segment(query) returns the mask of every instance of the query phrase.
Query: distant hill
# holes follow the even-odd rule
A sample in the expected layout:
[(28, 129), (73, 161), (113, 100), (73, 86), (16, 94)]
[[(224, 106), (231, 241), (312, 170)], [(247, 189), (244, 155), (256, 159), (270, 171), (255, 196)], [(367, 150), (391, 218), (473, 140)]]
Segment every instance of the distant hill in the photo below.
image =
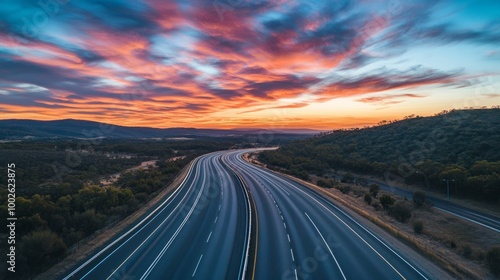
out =
[[(500, 194), (500, 109), (478, 109), (476, 110), (455, 110), (430, 117), (415, 117), (369, 128), (349, 130), (337, 130), (325, 135), (324, 133), (314, 137), (288, 143), (277, 150), (263, 152), (260, 156), (260, 160), (268, 164), (271, 168), (282, 169), (299, 177), (307, 178), (309, 174), (323, 175), (337, 169), (349, 170), (361, 173), (382, 175), (389, 173), (402, 177), (408, 182), (419, 182), (441, 187), (443, 179), (456, 179), (455, 186), (466, 188), (472, 193), (474, 188), (479, 195), (479, 186), (493, 186), (495, 194)], [(481, 190), (483, 197), (493, 192)]]
[(253, 134), (266, 133), (297, 135), (311, 135), (319, 132), (314, 130), (304, 131), (292, 131), (254, 130), (230, 130), (208, 129), (184, 128), (167, 128), (163, 129), (144, 127), (131, 127), (112, 125), (98, 122), (68, 119), (52, 121), (24, 120), (11, 120), (0, 120), (0, 139), (54, 138), (93, 138), (97, 137), (116, 138), (157, 138), (180, 137), (222, 137), (241, 136)]

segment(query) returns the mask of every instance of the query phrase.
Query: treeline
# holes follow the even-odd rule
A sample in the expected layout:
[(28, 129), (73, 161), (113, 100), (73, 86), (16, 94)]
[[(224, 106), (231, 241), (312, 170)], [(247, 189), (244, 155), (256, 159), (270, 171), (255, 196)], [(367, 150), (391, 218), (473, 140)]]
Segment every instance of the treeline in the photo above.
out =
[[(233, 141), (184, 141), (106, 140), (82, 150), (77, 140), (48, 140), (18, 143), (0, 143), (0, 165), (7, 168), (7, 163), (16, 163), (16, 257), (16, 278), (28, 278), (48, 268), (65, 256), (68, 248), (102, 228), (120, 220), (127, 216), (158, 193), (163, 187), (171, 183), (180, 170), (198, 155), (216, 150), (227, 149), (235, 145)], [(120, 178), (112, 185), (104, 186), (99, 184), (99, 178), (139, 165), (140, 161), (157, 160), (157, 167), (122, 173)], [(7, 182), (6, 171), (0, 174), (0, 213), (7, 218)], [(68, 155), (79, 156), (78, 164), (69, 166), (66, 160)], [(6, 252), (6, 242), (2, 242), (2, 251)], [(6, 233), (6, 227), (1, 232)]]
[(353, 131), (337, 131), (327, 135), (289, 143), (274, 151), (267, 151), (260, 154), (259, 159), (271, 168), (279, 169), (306, 180), (310, 174), (323, 176), (340, 169), (354, 172), (402, 179), (406, 182), (445, 192), (447, 179), (453, 195), (497, 202), (500, 198), (500, 151), (497, 147), (500, 142), (500, 109), (485, 109), (483, 110), (466, 110), (452, 111), (432, 117), (411, 118), (401, 121), (381, 126)]

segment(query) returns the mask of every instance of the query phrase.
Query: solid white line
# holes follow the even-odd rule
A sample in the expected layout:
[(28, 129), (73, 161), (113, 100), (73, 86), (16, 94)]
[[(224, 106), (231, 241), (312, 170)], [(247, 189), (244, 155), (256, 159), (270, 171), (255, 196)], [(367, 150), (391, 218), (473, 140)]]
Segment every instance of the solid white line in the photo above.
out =
[(200, 257), (198, 262), (196, 266), (194, 271), (193, 272), (192, 276), (193, 278), (196, 273), (198, 267), (200, 263), (203, 256), (203, 253)]
[[(353, 229), (342, 220), (339, 216), (334, 213), (323, 204), (305, 192), (297, 188), (297, 189), (305, 194), (315, 201), (333, 215), (348, 228), (369, 247), (383, 260), (403, 279), (407, 279), (388, 261), (374, 248), (364, 239)], [(425, 277), (417, 270), (410, 264), (390, 248), (384, 243), (365, 228), (348, 216), (346, 215), (348, 217), (366, 231), (379, 241), (382, 244), (390, 250), (402, 260), (411, 267), (424, 278), (428, 279)], [(337, 210), (341, 211), (340, 209)]]
[[(188, 173), (179, 186), (166, 200), (155, 209), (141, 221), (128, 231), (119, 237), (80, 266), (64, 278), (62, 280), (66, 280), (74, 276), (78, 272), (91, 262), (98, 257), (105, 251), (120, 241), (148, 220), (151, 216), (156, 215), (147, 222), (144, 226), (131, 236), (118, 247), (109, 254), (100, 262), (96, 265), (80, 279), (84, 278), (115, 252), (136, 235), (156, 218), (166, 207), (164, 208), (165, 204), (169, 205), (174, 196), (176, 196), (179, 190), (183, 188), (185, 182), (192, 172), (193, 166), (200, 160), (197, 158), (190, 167)], [(181, 201), (184, 199), (189, 192), (188, 190)], [(155, 213), (161, 208), (163, 208), (159, 213)], [(188, 187), (190, 189), (193, 184)], [(196, 171), (195, 176), (196, 176)]]
[(188, 213), (181, 224), (174, 233), (167, 243), (160, 252), (152, 263), (145, 272), (140, 279), (142, 280), (147, 278), (151, 272), (168, 249), (186, 223), (187, 222), (198, 203), (202, 193), (203, 193), (203, 189), (205, 185), (206, 175), (206, 173), (205, 173), (199, 193), (194, 202)]
[[(310, 195), (293, 184), (287, 181), (268, 171), (262, 170), (259, 168), (252, 166), (241, 160), (245, 164), (249, 166), (253, 169), (272, 177), (277, 179), (288, 184), (297, 190), (303, 193), (308, 196), (315, 201), (333, 215), (346, 226), (366, 244), (380, 257), (398, 274), (404, 279), (405, 279), (392, 265), (377, 251), (365, 240), (353, 229), (349, 226), (339, 217), (328, 208), (321, 202), (314, 198)], [(428, 279), (412, 265), (381, 240), (376, 236), (343, 211), (331, 203), (327, 201), (328, 204), (344, 215), (349, 219), (356, 224), (375, 239), (381, 244), (389, 250), (421, 276), (425, 279)]]
[(245, 280), (245, 274), (247, 270), (249, 254), (250, 244), (252, 225), (252, 212), (251, 208), (250, 197), (247, 188), (245, 187), (245, 183), (241, 175), (234, 169), (227, 163), (223, 160), (225, 159), (221, 157), (222, 162), (231, 170), (232, 170), (234, 174), (236, 174), (241, 183), (243, 187), (244, 194), (246, 198), (247, 203), (248, 215), (247, 219), (248, 223), (248, 232), (246, 232), (247, 242), (246, 251), (244, 252), (245, 256), (243, 262), (242, 261), (243, 268), (240, 273), (239, 275), (239, 279), (241, 280)]
[(207, 244), (208, 242), (209, 241), (212, 234), (212, 231), (211, 231), (206, 241)]
[(346, 278), (341, 267), (340, 266), (336, 258), (331, 250), (331, 249), (328, 245), (328, 244), (319, 230), (315, 224), (306, 212), (305, 214), (310, 221), (313, 225), (318, 233), (325, 244), (326, 247), (330, 253), (334, 260), (342, 275), (344, 280), (346, 280)]
[[(166, 201), (159, 206), (145, 218), (135, 226), (99, 252), (86, 262), (79, 267), (69, 275), (64, 278), (64, 280), (68, 279), (71, 277), (81, 269), (96, 258), (106, 250), (118, 242), (139, 226), (148, 219), (166, 203), (180, 188), (180, 186), (172, 195), (168, 197)], [(90, 270), (80, 279), (82, 279), (86, 277), (93, 271), (102, 263), (110, 257), (123, 246), (141, 231), (155, 219), (159, 214), (165, 210), (166, 206), (151, 219), (140, 229), (126, 240), (119, 246), (110, 253)], [(171, 212), (164, 221), (157, 227), (155, 229), (128, 257), (127, 260), (136, 252), (147, 239), (157, 230), (160, 226), (164, 224), (167, 219), (173, 214)], [(179, 203), (180, 204), (187, 196), (191, 188), (194, 184), (194, 179), (193, 181)], [(181, 184), (184, 184), (188, 176), (185, 177)], [(198, 175), (198, 169), (195, 172), (195, 179)], [(117, 271), (123, 264), (123, 262), (113, 273)], [(178, 205), (173, 210), (180, 206)], [(171, 203), (169, 202), (167, 206)], [(191, 167), (193, 167), (194, 163), (193, 164)]]
[[(434, 207), (437, 209), (442, 211), (460, 218), (464, 219), (482, 226), (492, 230), (498, 233), (500, 233), (500, 230), (498, 230), (492, 227), (477, 221), (457, 214), (446, 210), (439, 207)], [(473, 214), (472, 212), (471, 214)], [(485, 218), (487, 218), (486, 216)]]

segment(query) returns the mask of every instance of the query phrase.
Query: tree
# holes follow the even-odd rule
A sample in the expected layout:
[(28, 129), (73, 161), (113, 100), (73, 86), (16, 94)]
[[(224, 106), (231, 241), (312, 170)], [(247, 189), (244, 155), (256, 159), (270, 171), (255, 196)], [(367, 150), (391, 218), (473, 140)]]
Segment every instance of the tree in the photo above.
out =
[(487, 261), (491, 271), (496, 277), (500, 276), (500, 247), (494, 247), (490, 249), (487, 254)]
[(66, 245), (62, 239), (53, 232), (48, 230), (36, 231), (24, 236), (21, 240), (19, 247), (19, 255), (23, 257), (26, 265), (33, 270), (39, 270), (54, 263), (60, 257), (64, 256), (66, 251)]
[(416, 221), (413, 225), (414, 232), (417, 234), (419, 234), (423, 233), (424, 227), (424, 226), (422, 221)]
[(425, 192), (419, 191), (418, 191), (413, 194), (413, 200), (415, 204), (417, 207), (421, 207), (426, 201), (426, 196)]
[(372, 199), (371, 195), (369, 193), (365, 193), (364, 197), (364, 201), (369, 205), (371, 205)]
[(77, 213), (74, 215), (73, 220), (75, 227), (79, 229), (87, 235), (87, 236), (93, 233), (104, 225), (106, 216), (99, 214), (93, 209), (86, 211), (82, 213)]
[(382, 205), (384, 209), (384, 210), (388, 210), (389, 206), (393, 204), (394, 204), (395, 200), (389, 195), (385, 194), (381, 196), (379, 200)]
[(371, 184), (370, 187), (370, 192), (375, 199), (380, 189), (380, 187), (376, 184)]
[(320, 180), (317, 181), (317, 186), (324, 188), (327, 187), (327, 183), (324, 181), (320, 179)]
[(453, 180), (453, 183), (456, 188), (461, 189), (465, 184), (468, 176), (467, 171), (464, 167), (457, 165), (453, 164), (455, 165), (446, 166), (442, 171), (440, 175), (441, 180)]
[(354, 180), (354, 176), (350, 173), (345, 174), (341, 179), (341, 182), (346, 183), (352, 183)]
[(398, 220), (403, 223), (405, 223), (412, 215), (411, 208), (403, 202), (398, 202), (392, 207), (391, 208), (391, 214)]

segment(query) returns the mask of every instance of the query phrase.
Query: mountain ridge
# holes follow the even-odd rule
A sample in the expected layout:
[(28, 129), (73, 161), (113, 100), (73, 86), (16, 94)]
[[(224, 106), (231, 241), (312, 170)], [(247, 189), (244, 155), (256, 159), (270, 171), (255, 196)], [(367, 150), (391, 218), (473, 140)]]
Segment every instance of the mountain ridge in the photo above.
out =
[(0, 139), (54, 138), (94, 138), (98, 137), (117, 138), (162, 138), (186, 136), (197, 137), (223, 137), (238, 136), (262, 133), (291, 134), (300, 134), (311, 135), (321, 132), (314, 130), (291, 130), (253, 129), (212, 129), (184, 127), (159, 128), (135, 126), (123, 126), (94, 121), (71, 119), (51, 120), (47, 121), (43, 120), (21, 119), (5, 119), (0, 121)]

